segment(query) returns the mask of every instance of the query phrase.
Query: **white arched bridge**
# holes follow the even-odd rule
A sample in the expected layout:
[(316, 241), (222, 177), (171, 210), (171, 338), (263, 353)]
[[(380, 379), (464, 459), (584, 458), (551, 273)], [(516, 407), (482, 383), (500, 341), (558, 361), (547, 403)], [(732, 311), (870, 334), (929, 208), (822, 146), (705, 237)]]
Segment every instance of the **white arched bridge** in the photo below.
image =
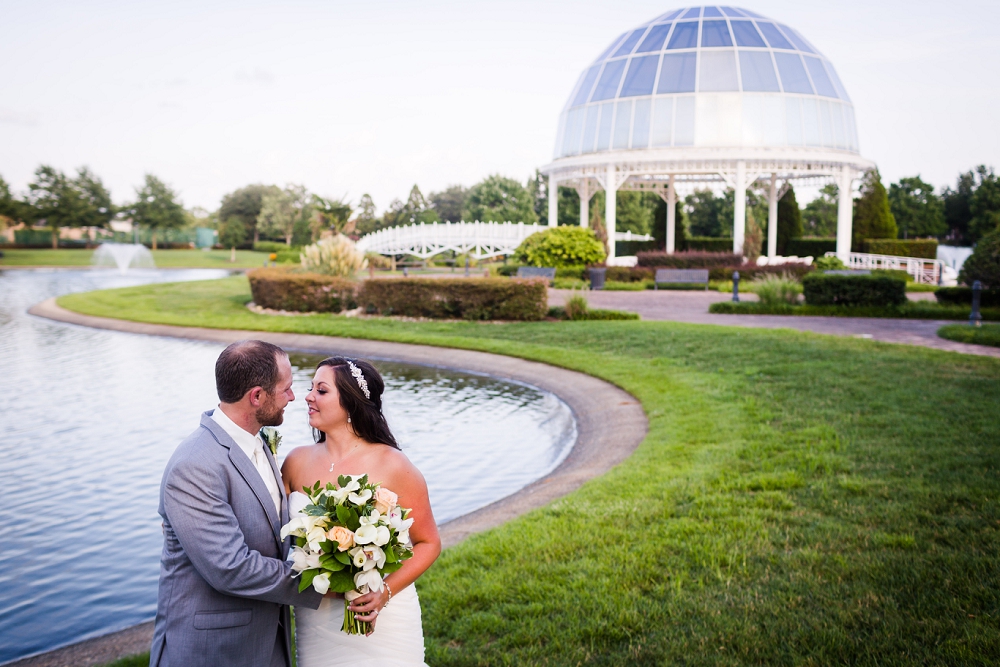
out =
[[(366, 235), (357, 242), (357, 248), (363, 252), (372, 252), (386, 256), (409, 255), (425, 259), (447, 251), (453, 251), (459, 254), (467, 254), (476, 259), (483, 259), (513, 254), (516, 249), (528, 236), (550, 228), (538, 224), (483, 222), (472, 222), (417, 224), (383, 229)], [(650, 236), (621, 232), (615, 234), (615, 241), (649, 241), (654, 239)]]

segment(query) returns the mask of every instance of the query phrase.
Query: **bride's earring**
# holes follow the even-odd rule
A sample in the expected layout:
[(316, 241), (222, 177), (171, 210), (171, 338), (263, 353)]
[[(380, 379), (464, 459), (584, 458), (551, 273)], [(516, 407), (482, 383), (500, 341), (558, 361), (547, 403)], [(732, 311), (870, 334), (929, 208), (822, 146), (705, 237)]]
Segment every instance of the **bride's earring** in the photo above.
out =
[(351, 418), (350, 415), (347, 419), (347, 423), (351, 423)]

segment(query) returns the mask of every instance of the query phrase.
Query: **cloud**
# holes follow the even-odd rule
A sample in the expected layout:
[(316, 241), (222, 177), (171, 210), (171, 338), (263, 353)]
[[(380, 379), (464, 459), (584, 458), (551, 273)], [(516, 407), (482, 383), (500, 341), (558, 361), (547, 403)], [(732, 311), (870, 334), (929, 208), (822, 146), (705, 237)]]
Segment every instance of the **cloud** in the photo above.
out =
[(261, 68), (256, 68), (251, 72), (242, 69), (235, 74), (235, 78), (237, 82), (264, 85), (271, 85), (274, 81), (274, 75), (270, 72)]
[(0, 124), (6, 124), (26, 126), (34, 126), (39, 124), (39, 114), (36, 112), (27, 112), (19, 111), (5, 107), (0, 107)]

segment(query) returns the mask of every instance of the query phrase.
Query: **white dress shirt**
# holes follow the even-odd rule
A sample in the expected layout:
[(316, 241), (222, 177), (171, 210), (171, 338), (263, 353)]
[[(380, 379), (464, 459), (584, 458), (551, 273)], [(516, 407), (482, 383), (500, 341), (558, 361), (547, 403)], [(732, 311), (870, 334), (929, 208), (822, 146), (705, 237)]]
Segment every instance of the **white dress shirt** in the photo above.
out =
[(245, 430), (230, 419), (220, 408), (215, 408), (212, 417), (237, 444), (255, 466), (270, 494), (279, 518), (281, 498), (278, 482), (263, 450), (264, 444), (259, 434), (252, 434)]

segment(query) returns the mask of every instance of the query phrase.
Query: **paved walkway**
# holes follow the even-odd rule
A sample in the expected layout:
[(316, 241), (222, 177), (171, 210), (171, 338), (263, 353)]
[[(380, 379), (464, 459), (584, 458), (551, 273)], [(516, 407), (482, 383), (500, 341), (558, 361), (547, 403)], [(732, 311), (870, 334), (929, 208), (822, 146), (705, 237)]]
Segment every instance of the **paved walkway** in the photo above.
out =
[[(600, 291), (586, 292), (585, 296), (592, 307), (625, 310), (639, 313), (644, 320), (653, 320), (763, 328), (788, 328), (825, 334), (866, 338), (886, 342), (914, 345), (969, 354), (1000, 358), (1000, 348), (960, 343), (940, 338), (936, 334), (937, 328), (955, 321), (805, 316), (746, 315), (713, 314), (708, 312), (709, 304), (731, 299), (731, 294), (709, 291), (646, 290), (633, 292), (617, 291)], [(569, 290), (549, 290), (549, 305), (562, 305), (573, 292)], [(910, 294), (912, 300), (926, 300), (934, 295), (929, 293)], [(755, 295), (741, 295), (742, 300), (756, 300)]]

